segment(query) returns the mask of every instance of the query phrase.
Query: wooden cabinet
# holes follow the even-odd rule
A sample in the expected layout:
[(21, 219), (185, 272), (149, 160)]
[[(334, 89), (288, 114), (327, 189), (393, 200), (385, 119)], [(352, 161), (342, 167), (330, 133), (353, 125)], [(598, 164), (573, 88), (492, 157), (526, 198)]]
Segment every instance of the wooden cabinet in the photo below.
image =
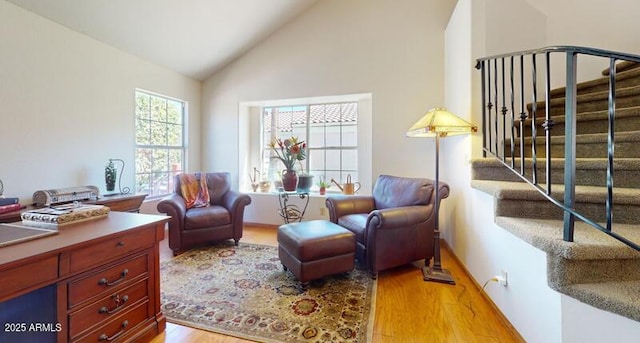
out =
[[(59, 234), (0, 248), (0, 280), (4, 280), (0, 292), (0, 302), (27, 295), (39, 289), (51, 285), (55, 286), (56, 299), (50, 304), (41, 304), (45, 307), (54, 306), (57, 319), (55, 325), (59, 325), (60, 331), (51, 333), (54, 342), (146, 342), (164, 330), (165, 319), (160, 310), (159, 259), (159, 241), (164, 238), (164, 226), (169, 217), (118, 212), (112, 212), (105, 218), (66, 226), (60, 230)], [(8, 318), (17, 322), (29, 321), (23, 318)]]
[(140, 207), (145, 198), (146, 198), (147, 194), (121, 194), (113, 196), (103, 196), (97, 200), (84, 202), (88, 204), (104, 205), (109, 207), (113, 211), (128, 212), (132, 212), (136, 213), (139, 212)]

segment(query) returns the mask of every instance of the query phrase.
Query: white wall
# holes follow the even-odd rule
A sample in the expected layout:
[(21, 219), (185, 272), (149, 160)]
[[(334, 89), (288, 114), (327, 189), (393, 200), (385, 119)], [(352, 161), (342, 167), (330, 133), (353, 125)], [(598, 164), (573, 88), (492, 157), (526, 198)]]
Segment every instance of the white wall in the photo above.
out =
[(443, 104), (443, 31), (455, 1), (404, 0), (400, 6), (397, 1), (387, 0), (325, 0), (318, 3), (235, 62), (206, 81), (203, 88), (203, 168), (210, 170), (226, 170), (237, 176), (240, 170), (239, 149), (244, 143), (239, 142), (237, 133), (239, 129), (238, 104), (244, 102), (368, 93), (372, 94), (372, 133), (371, 150), (375, 152), (372, 157), (372, 175), (361, 175), (362, 187), (370, 189), (377, 176), (382, 173), (410, 176), (433, 177), (432, 162), (433, 143), (426, 140), (411, 140), (403, 138), (405, 131), (429, 109)]
[(78, 186), (90, 184), (98, 186), (104, 192), (104, 168), (109, 158), (122, 158), (126, 163), (122, 186), (134, 187), (134, 90), (140, 88), (186, 100), (189, 104), (189, 121), (191, 129), (189, 133), (189, 169), (199, 169), (200, 155), (200, 107), (201, 83), (130, 55), (22, 9), (4, 0), (0, 0), (0, 144), (2, 148), (0, 174), (5, 186), (5, 196), (19, 196), (22, 203), (30, 203), (33, 192), (42, 189)]
[[(640, 54), (640, 36), (634, 33), (640, 29), (640, 23), (637, 18), (637, 14), (640, 10), (640, 2), (633, 0), (612, 0), (608, 1), (600, 0), (593, 1), (573, 0), (525, 0), (538, 9), (547, 17), (546, 32), (547, 30), (546, 46), (561, 45), (583, 46), (635, 54)], [(602, 69), (608, 67), (608, 61), (579, 57), (578, 80), (587, 80), (599, 75)], [(558, 71), (555, 75), (563, 77), (562, 71)]]
[[(441, 172), (451, 187), (451, 196), (443, 202), (441, 211), (443, 236), (475, 280), (481, 285), (503, 271), (507, 271), (509, 286), (504, 288), (496, 283), (489, 283), (486, 288), (487, 293), (502, 312), (527, 342), (561, 342), (561, 316), (560, 295), (547, 286), (545, 254), (494, 224), (494, 200), (492, 196), (470, 188), (471, 173), (468, 161), (472, 157), (481, 157), (482, 150), (481, 132), (471, 137), (456, 136), (441, 140), (445, 158)], [(476, 58), (501, 53), (531, 49), (544, 46), (545, 37), (544, 24), (541, 31), (529, 30), (522, 32), (515, 23), (525, 17), (532, 23), (544, 23), (543, 15), (522, 0), (459, 0), (445, 32), (445, 90), (446, 106), (453, 112), (479, 126), (481, 131), (480, 72), (473, 68)]]
[(584, 46), (637, 54), (640, 54), (640, 37), (635, 33), (640, 26), (637, 15), (640, 10), (640, 2), (633, 0), (598, 0), (594, 1), (572, 0), (526, 0), (547, 16), (547, 45), (565, 45)]

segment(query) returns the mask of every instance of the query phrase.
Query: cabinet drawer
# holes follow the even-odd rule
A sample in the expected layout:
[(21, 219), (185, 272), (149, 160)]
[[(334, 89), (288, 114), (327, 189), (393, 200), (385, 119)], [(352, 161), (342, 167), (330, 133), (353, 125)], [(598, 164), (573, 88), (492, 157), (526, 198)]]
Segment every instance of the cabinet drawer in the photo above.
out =
[(155, 241), (155, 230), (142, 230), (144, 231), (133, 232), (71, 252), (69, 259), (69, 269), (71, 273), (76, 273), (91, 267), (103, 264), (110, 260), (114, 260), (136, 250), (148, 247), (153, 245)]
[(148, 254), (144, 254), (133, 259), (128, 260), (113, 266), (79, 279), (76, 279), (68, 283), (68, 306), (70, 309), (84, 301), (94, 297), (100, 297), (115, 291), (140, 276), (148, 274)]
[(149, 317), (148, 310), (148, 302), (146, 301), (141, 303), (131, 310), (116, 317), (102, 326), (94, 330), (77, 340), (73, 340), (72, 342), (102, 342), (116, 342), (120, 341), (128, 335), (133, 328), (144, 321)]
[(79, 249), (71, 252), (69, 266), (71, 273), (78, 272), (90, 267), (102, 264), (110, 260), (114, 260), (136, 250), (151, 246), (155, 243), (155, 230), (145, 230), (128, 233), (124, 235)]
[(69, 334), (72, 338), (94, 325), (107, 321), (121, 313), (127, 311), (141, 301), (147, 300), (148, 279), (144, 279), (128, 287), (107, 295), (103, 298), (78, 310), (69, 316)]
[(54, 280), (58, 277), (58, 256), (56, 255), (45, 259), (33, 262), (6, 270), (0, 271), (0, 278), (1, 282), (0, 293), (0, 302), (6, 297), (22, 291), (29, 288), (45, 284)]

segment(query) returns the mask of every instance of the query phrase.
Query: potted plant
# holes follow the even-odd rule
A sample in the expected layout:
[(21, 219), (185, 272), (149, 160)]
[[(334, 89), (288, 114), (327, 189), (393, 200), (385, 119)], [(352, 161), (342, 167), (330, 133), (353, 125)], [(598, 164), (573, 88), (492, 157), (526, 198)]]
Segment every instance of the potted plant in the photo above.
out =
[(325, 178), (321, 178), (317, 185), (318, 185), (320, 195), (325, 195), (326, 191), (326, 189), (330, 187), (330, 183), (327, 182), (323, 179)]

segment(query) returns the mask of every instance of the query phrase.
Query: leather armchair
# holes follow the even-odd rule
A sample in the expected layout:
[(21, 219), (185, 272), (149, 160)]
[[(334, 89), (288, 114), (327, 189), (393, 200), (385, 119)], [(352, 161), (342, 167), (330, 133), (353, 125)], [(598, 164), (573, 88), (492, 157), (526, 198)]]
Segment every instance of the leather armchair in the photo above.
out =
[(221, 173), (205, 173), (209, 195), (209, 207), (195, 207), (187, 209), (185, 201), (181, 194), (181, 187), (179, 177), (174, 176), (174, 193), (163, 198), (157, 205), (157, 210), (172, 217), (168, 223), (169, 231), (169, 246), (175, 256), (181, 252), (193, 247), (220, 240), (233, 239), (237, 245), (243, 233), (243, 218), (245, 206), (251, 203), (249, 195), (230, 190), (230, 173), (223, 172)]
[(355, 233), (357, 242), (356, 259), (366, 267), (375, 279), (379, 271), (424, 259), (427, 266), (434, 253), (435, 203), (449, 196), (449, 185), (440, 181), (439, 199), (435, 199), (434, 181), (429, 179), (398, 177), (380, 174), (375, 184), (372, 196), (356, 195), (347, 195), (331, 196), (325, 199), (331, 221)]

